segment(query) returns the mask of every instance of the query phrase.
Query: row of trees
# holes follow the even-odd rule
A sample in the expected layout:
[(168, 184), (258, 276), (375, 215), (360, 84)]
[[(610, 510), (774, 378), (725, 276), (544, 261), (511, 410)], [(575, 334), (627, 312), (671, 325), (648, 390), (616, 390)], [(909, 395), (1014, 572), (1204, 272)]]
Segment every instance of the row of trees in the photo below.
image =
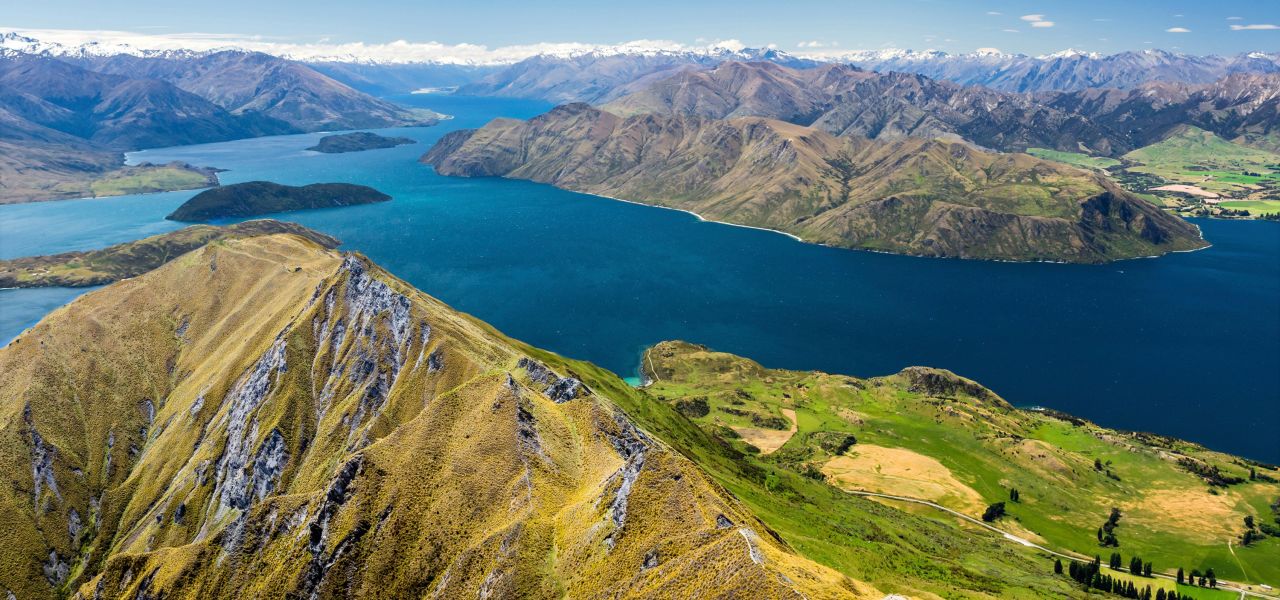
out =
[[(1191, 596), (1185, 596), (1175, 590), (1166, 590), (1160, 587), (1153, 591), (1149, 584), (1139, 589), (1134, 582), (1111, 576), (1101, 572), (1100, 557), (1095, 557), (1094, 561), (1090, 563), (1071, 561), (1067, 569), (1068, 576), (1085, 588), (1115, 594), (1123, 597), (1141, 600), (1190, 600)], [(1054, 574), (1063, 575), (1064, 568), (1061, 559), (1054, 559)], [(1112, 555), (1112, 564), (1119, 563), (1119, 553)], [(1142, 563), (1142, 570), (1146, 571), (1151, 563)], [(1182, 573), (1179, 569), (1180, 581)]]
[(1178, 584), (1197, 585), (1201, 587), (1217, 587), (1217, 581), (1213, 568), (1209, 568), (1203, 573), (1195, 569), (1192, 570), (1189, 576), (1185, 574), (1183, 569), (1179, 568), (1176, 576)]
[[(1093, 563), (1079, 563), (1075, 561), (1071, 561), (1068, 568), (1068, 574), (1075, 581), (1083, 586), (1086, 590), (1091, 589), (1114, 594), (1124, 597), (1142, 600), (1151, 600), (1155, 597), (1159, 600), (1168, 600), (1169, 596), (1161, 589), (1156, 591), (1160, 596), (1154, 596), (1150, 585), (1141, 590), (1132, 582), (1110, 576), (1101, 572), (1100, 560), (1096, 557)], [(1061, 560), (1055, 560), (1055, 573), (1062, 573)]]
[[(1143, 562), (1139, 557), (1135, 556), (1131, 558), (1128, 566), (1128, 570), (1131, 574), (1151, 577), (1153, 568), (1151, 562)], [(1120, 552), (1113, 552), (1110, 557), (1109, 565), (1112, 569), (1119, 570), (1122, 568), (1122, 558)]]

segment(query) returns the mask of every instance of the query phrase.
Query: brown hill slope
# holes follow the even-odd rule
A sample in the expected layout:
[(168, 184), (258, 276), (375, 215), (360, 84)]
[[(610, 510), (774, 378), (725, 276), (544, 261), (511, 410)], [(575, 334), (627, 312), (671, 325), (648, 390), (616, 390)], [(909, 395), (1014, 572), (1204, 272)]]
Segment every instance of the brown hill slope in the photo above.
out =
[(184, 254), (212, 242), (224, 239), (290, 233), (301, 236), (327, 248), (335, 248), (341, 244), (337, 239), (294, 223), (261, 218), (225, 226), (193, 225), (182, 229), (92, 251), (76, 251), (44, 256), (25, 257), (0, 261), (0, 288), (16, 288), (57, 286), (76, 287), (100, 285), (140, 275)]
[(1023, 151), (1029, 147), (1046, 147), (1075, 152), (1084, 147), (1103, 154), (1126, 151), (1133, 147), (1124, 134), (1098, 125), (1087, 118), (1040, 102), (1028, 95), (1001, 92), (977, 86), (966, 86), (906, 73), (874, 73), (839, 64), (800, 70), (767, 63), (725, 62), (712, 69), (681, 72), (634, 88), (632, 92), (608, 103), (602, 108), (621, 115), (649, 113), (714, 117), (761, 116), (812, 126), (836, 135), (851, 135), (886, 140), (914, 137), (932, 138), (947, 136), (1006, 151)]
[(226, 241), (196, 250), (150, 273), (89, 294), (48, 317), (0, 351), (0, 569), (6, 587), (23, 600), (74, 593), (93, 598), (222, 597), (742, 597), (879, 598), (882, 594), (797, 556), (692, 463), (632, 424), (613, 404), (566, 372), (555, 373), (519, 349), (524, 347), (394, 279), (360, 257), (331, 252), (299, 237), (280, 235)]
[(835, 137), (820, 130), (761, 118), (723, 119), (642, 114), (625, 118), (581, 104), (563, 106), (526, 122), (499, 118), (481, 129), (449, 133), (422, 158), (444, 175), (503, 176), (550, 183), (565, 188), (690, 210), (712, 219), (791, 232), (813, 242), (931, 256), (1025, 260), (1097, 262), (1203, 247), (1196, 228), (1090, 173), (1026, 156), (981, 152), (963, 144), (911, 138), (887, 142)]

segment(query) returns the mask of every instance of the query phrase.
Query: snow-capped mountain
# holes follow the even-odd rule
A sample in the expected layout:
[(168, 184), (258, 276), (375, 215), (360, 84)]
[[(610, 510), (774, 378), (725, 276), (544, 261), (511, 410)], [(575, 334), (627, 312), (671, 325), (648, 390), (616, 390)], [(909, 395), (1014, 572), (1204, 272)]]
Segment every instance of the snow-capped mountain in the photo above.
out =
[(972, 53), (952, 54), (935, 51), (897, 51), (854, 52), (823, 58), (881, 72), (894, 71), (915, 73), (968, 85), (976, 84), (1014, 92), (1067, 91), (1095, 88), (1130, 89), (1149, 82), (1158, 81), (1199, 84), (1212, 82), (1232, 73), (1253, 73), (1260, 74), (1280, 72), (1280, 53), (1251, 52), (1230, 56), (1197, 56), (1158, 50), (1131, 51), (1108, 55), (1072, 49), (1038, 56), (1000, 53), (992, 48)]

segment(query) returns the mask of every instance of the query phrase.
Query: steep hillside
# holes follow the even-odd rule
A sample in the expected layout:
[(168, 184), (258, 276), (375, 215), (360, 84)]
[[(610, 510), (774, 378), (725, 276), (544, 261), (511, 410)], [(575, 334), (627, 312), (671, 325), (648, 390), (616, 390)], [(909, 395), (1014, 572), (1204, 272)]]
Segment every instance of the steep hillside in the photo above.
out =
[(405, 108), (355, 90), (300, 63), (260, 53), (236, 51), (225, 51), (203, 54), (145, 57), (125, 55), (83, 58), (80, 63), (95, 71), (163, 81), (209, 101), (236, 115), (258, 115), (286, 123), (300, 131), (370, 128), (434, 124), (439, 116), (430, 111)]
[(528, 58), (459, 88), (458, 94), (536, 98), (558, 103), (581, 102), (599, 103), (606, 102), (661, 78), (688, 70), (711, 67), (725, 61), (755, 60), (804, 68), (816, 66), (817, 62), (798, 58), (772, 49), (744, 49), (739, 51), (632, 53), (590, 53), (569, 57), (541, 55)]
[(36, 124), (84, 139), (103, 147), (126, 150), (150, 147), (199, 143), (292, 132), (286, 124), (253, 116), (237, 116), (203, 98), (161, 81), (98, 73), (47, 57), (27, 55), (0, 58), (0, 106), (17, 116)]
[(1280, 73), (1264, 74), (1239, 73), (1205, 84), (1150, 83), (1131, 90), (1087, 90), (1070, 93), (1051, 93), (1038, 96), (1041, 101), (1052, 107), (1079, 115), (1110, 130), (1121, 132), (1129, 139), (1133, 149), (1159, 142), (1178, 129), (1190, 125), (1209, 131), (1229, 140), (1276, 152), (1280, 151)]
[[(766, 368), (748, 359), (681, 342), (664, 342), (647, 351), (642, 360), (649, 394), (696, 422), (706, 434), (776, 467), (807, 474), (849, 491), (887, 494), (934, 502), (977, 519), (993, 504), (1002, 501), (1006, 516), (992, 523), (1003, 530), (1069, 554), (1089, 556), (1116, 552), (1153, 562), (1153, 573), (1214, 569), (1220, 579), (1275, 584), (1280, 573), (1280, 469), (1158, 435), (1115, 431), (1053, 411), (1017, 409), (979, 384), (942, 370), (913, 367), (891, 376), (868, 379)], [(938, 516), (939, 510), (886, 499), (887, 504)], [(1116, 508), (1116, 522), (1106, 526)]]
[(732, 597), (880, 598), (883, 594), (798, 556), (694, 464), (645, 431), (563, 364), (550, 368), (501, 335), (390, 277), (360, 257), (339, 255), (293, 235), (228, 240), (185, 255), (158, 270), (84, 296), (27, 331), (0, 352), (0, 474), (7, 482), (0, 494), (0, 573), (16, 598), (48, 598), (70, 592), (100, 598), (269, 596), (274, 597)]
[(0, 261), (0, 288), (46, 287), (51, 286), (74, 287), (101, 285), (146, 273), (183, 254), (212, 242), (229, 239), (286, 233), (298, 235), (326, 248), (336, 248), (340, 243), (337, 239), (293, 223), (265, 219), (248, 221), (226, 226), (194, 225), (175, 231), (92, 251), (78, 251), (45, 256), (27, 257)]
[(1202, 247), (1196, 228), (1115, 187), (1100, 176), (1023, 155), (990, 154), (962, 144), (913, 138), (887, 143), (856, 137), (838, 138), (816, 129), (761, 118), (723, 119), (642, 114), (625, 118), (580, 104), (563, 106), (529, 121), (495, 120), (482, 129), (449, 133), (422, 158), (444, 175), (501, 176), (534, 180), (576, 190), (690, 210), (711, 219), (787, 231), (812, 242), (932, 256), (1095, 262)]
[(648, 84), (605, 105), (604, 109), (623, 115), (650, 113), (714, 117), (761, 116), (812, 126), (837, 135), (855, 135), (877, 139), (896, 139), (904, 137), (959, 137), (989, 148), (1022, 151), (1030, 147), (1045, 147), (1074, 152), (1082, 147), (1106, 154), (1129, 147), (1123, 136), (1096, 125), (1082, 117), (1038, 103), (1029, 96), (1004, 93), (980, 87), (967, 87), (918, 75), (899, 73), (878, 74), (845, 66), (830, 66), (798, 70), (767, 63), (725, 62), (712, 69), (683, 72)]

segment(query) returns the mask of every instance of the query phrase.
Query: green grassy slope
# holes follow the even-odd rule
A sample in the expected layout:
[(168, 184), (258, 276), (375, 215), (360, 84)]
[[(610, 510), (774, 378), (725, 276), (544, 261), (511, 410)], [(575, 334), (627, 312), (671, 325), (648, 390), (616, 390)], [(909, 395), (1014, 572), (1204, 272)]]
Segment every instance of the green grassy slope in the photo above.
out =
[(1069, 164), (1080, 167), (1100, 170), (1121, 164), (1121, 161), (1107, 157), (1090, 156), (1086, 154), (1062, 151), (1043, 148), (1028, 148), (1026, 153), (1039, 158)]
[[(761, 460), (796, 473), (819, 473), (833, 485), (930, 499), (977, 517), (985, 504), (1006, 500), (1009, 514), (1000, 526), (1052, 548), (1087, 556), (1117, 551), (1152, 561), (1158, 571), (1214, 568), (1220, 578), (1273, 585), (1280, 579), (1280, 538), (1272, 537), (1241, 548), (1244, 516), (1277, 525), (1280, 471), (1167, 437), (1111, 431), (1071, 417), (1015, 409), (981, 386), (940, 371), (914, 369), (889, 377), (867, 380), (816, 373), (768, 370), (750, 361), (683, 343), (663, 343), (646, 353), (645, 368), (655, 380), (648, 393), (685, 412), (707, 432), (730, 446), (749, 451), (733, 430), (767, 417), (784, 418), (783, 407), (796, 411), (799, 431), (780, 449)], [(1114, 506), (1123, 514), (1115, 531), (1119, 548), (1102, 547), (1095, 536)], [(1206, 472), (1215, 468), (1224, 476), (1244, 479), (1238, 484), (1212, 485), (1177, 462), (1184, 459)], [(1021, 502), (1009, 502), (1011, 487), (1019, 489)], [(1250, 469), (1271, 480), (1249, 480)], [(857, 441), (839, 453), (846, 435)]]
[(126, 167), (108, 173), (90, 182), (91, 195), (95, 197), (104, 197), (202, 188), (218, 185), (218, 180), (212, 171), (179, 164), (149, 165)]
[(1169, 182), (1197, 186), (1209, 191), (1240, 197), (1246, 195), (1262, 186), (1280, 187), (1280, 154), (1227, 141), (1211, 133), (1191, 126), (1179, 129), (1162, 141), (1128, 153), (1123, 158), (1138, 165), (1128, 168), (1133, 172), (1151, 174)]
[(637, 389), (623, 383), (608, 371), (526, 346), (525, 350), (548, 364), (563, 366), (604, 392), (640, 425), (701, 466), (799, 553), (860, 581), (865, 581), (886, 592), (926, 598), (1006, 598), (1071, 597), (1084, 595), (1064, 579), (1050, 577), (1052, 562), (1049, 557), (1014, 544), (988, 532), (930, 514), (916, 514), (848, 494), (795, 468), (792, 464), (762, 458), (718, 428), (704, 427), (680, 413), (663, 386)]

